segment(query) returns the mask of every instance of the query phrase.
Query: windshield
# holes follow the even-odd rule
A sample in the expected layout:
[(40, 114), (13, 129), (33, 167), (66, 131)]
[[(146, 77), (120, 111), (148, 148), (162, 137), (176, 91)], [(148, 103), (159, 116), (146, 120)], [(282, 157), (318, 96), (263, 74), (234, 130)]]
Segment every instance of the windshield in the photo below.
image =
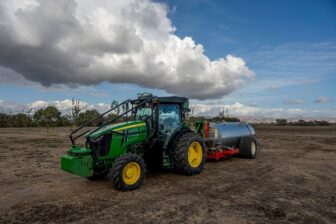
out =
[(164, 146), (164, 148), (166, 148), (173, 134), (177, 129), (181, 127), (181, 115), (180, 106), (175, 104), (160, 104), (159, 107), (159, 124), (160, 132), (165, 135)]
[(141, 107), (143, 108), (139, 108), (137, 111), (135, 118), (137, 120), (143, 120), (143, 121), (150, 117), (152, 114), (152, 108), (148, 107)]
[(172, 104), (163, 104), (159, 105), (159, 121), (160, 129), (163, 131), (171, 134), (181, 125), (180, 108), (178, 105)]

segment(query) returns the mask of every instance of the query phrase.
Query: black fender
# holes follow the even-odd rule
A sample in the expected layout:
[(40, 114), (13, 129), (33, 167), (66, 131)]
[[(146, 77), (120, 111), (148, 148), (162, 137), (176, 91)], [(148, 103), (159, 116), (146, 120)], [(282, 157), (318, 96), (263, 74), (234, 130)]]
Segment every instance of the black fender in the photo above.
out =
[[(173, 134), (172, 134), (167, 146), (167, 150), (171, 163), (172, 163), (173, 160), (172, 155), (172, 149), (173, 151), (175, 144), (176, 146), (177, 141), (182, 134), (189, 132), (196, 134), (194, 131), (189, 128), (185, 128), (181, 127), (181, 128), (176, 129)], [(176, 164), (174, 164), (170, 164), (173, 166)]]
[(179, 128), (174, 131), (174, 132), (171, 136), (171, 138), (168, 143), (167, 148), (169, 151), (173, 148), (172, 147), (176, 142), (178, 138), (178, 137), (187, 132), (195, 133), (194, 131), (189, 128)]

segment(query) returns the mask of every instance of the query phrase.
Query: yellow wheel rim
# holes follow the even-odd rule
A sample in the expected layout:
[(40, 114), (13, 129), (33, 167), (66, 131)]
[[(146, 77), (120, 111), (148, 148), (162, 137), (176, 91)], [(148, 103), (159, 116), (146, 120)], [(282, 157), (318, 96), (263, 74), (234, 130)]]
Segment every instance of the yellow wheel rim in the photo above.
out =
[(188, 153), (188, 161), (191, 166), (191, 167), (196, 168), (201, 164), (203, 155), (202, 148), (201, 144), (199, 142), (195, 141), (196, 142), (192, 142), (189, 148)]
[(141, 174), (141, 169), (139, 164), (135, 162), (130, 162), (124, 167), (123, 172), (123, 179), (124, 183), (128, 185), (132, 185), (136, 183), (140, 178)]

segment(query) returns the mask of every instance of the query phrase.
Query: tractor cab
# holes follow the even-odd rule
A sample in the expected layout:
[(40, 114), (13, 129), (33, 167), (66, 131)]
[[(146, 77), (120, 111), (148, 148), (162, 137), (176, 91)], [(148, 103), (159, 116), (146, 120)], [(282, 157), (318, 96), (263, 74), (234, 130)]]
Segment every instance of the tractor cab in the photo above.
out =
[[(135, 120), (141, 120), (146, 122), (149, 133), (148, 133), (150, 138), (157, 138), (164, 139), (163, 144), (164, 148), (166, 148), (173, 135), (187, 125), (184, 121), (186, 116), (189, 111), (189, 102), (187, 98), (181, 97), (173, 96), (171, 97), (159, 97), (155, 98), (149, 103), (145, 104), (137, 109), (135, 112)], [(141, 96), (137, 99), (146, 99), (146, 97), (141, 97)]]
[(189, 112), (188, 99), (183, 97), (159, 97), (159, 104), (157, 107), (157, 114), (158, 120), (157, 118), (158, 127), (160, 134), (165, 135), (165, 137), (168, 141), (171, 138), (174, 133), (182, 128), (184, 124), (184, 120), (187, 112)]

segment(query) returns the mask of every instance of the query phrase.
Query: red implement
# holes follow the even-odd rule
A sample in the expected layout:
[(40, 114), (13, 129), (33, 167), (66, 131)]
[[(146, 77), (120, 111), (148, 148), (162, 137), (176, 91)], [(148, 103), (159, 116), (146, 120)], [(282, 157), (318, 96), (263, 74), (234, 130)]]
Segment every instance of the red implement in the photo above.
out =
[(222, 151), (209, 151), (208, 149), (207, 154), (207, 159), (211, 159), (220, 160), (218, 159), (229, 157), (239, 153), (239, 149), (238, 148), (226, 149), (228, 148), (223, 148)]

